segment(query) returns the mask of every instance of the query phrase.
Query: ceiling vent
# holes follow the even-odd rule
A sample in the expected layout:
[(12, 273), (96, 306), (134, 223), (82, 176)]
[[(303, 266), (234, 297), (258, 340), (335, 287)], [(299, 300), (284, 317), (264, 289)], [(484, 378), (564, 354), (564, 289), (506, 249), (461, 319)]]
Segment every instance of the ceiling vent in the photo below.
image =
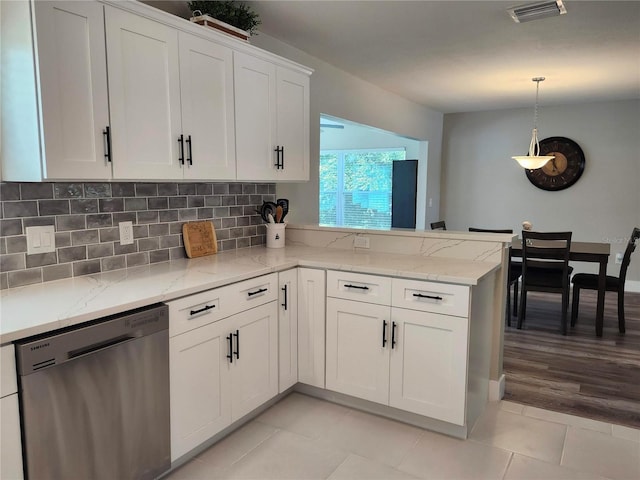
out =
[(540, 2), (514, 7), (507, 10), (512, 19), (517, 23), (521, 23), (544, 18), (566, 14), (567, 12), (562, 0), (557, 0), (553, 1)]

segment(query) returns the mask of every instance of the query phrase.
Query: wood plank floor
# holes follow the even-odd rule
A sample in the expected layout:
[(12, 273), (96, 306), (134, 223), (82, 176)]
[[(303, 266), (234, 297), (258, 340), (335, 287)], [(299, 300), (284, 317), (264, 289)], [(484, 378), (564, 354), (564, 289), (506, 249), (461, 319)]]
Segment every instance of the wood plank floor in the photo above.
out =
[(596, 292), (582, 290), (577, 325), (570, 329), (567, 337), (560, 334), (561, 295), (529, 292), (527, 307), (527, 317), (522, 330), (516, 330), (516, 318), (512, 317), (512, 327), (505, 327), (504, 358), (504, 369), (506, 377), (505, 399), (546, 409), (633, 427), (640, 428), (640, 293), (625, 293), (626, 334), (622, 335), (618, 332), (617, 315), (617, 294), (612, 292), (606, 294), (603, 337), (598, 338), (595, 334)]

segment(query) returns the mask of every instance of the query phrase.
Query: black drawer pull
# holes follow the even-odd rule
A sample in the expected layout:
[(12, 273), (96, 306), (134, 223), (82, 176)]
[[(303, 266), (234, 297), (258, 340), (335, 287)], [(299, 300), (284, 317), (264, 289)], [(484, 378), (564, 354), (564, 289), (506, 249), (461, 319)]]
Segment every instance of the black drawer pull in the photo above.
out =
[(253, 292), (249, 292), (246, 294), (250, 297), (254, 295), (255, 295), (268, 291), (268, 289), (267, 288), (263, 288)]
[(283, 307), (286, 312), (288, 308), (287, 295), (287, 285), (285, 284), (282, 288), (281, 290), (284, 292), (284, 303), (280, 305)]
[(225, 357), (229, 359), (229, 363), (233, 363), (233, 340), (232, 334), (230, 334), (225, 338), (228, 340), (229, 344), (229, 354)]
[(361, 286), (349, 284), (345, 284), (344, 287), (347, 288), (352, 288), (365, 290), (369, 290), (369, 287), (365, 286)]
[(443, 297), (437, 296), (424, 295), (419, 293), (414, 293), (413, 295), (414, 297), (431, 299), (440, 301), (443, 300)]
[(193, 315), (204, 312), (211, 309), (215, 308), (216, 305), (215, 304), (213, 305), (207, 305), (204, 307), (200, 309), (196, 310), (192, 310), (190, 311), (190, 315)]
[(387, 341), (386, 334), (386, 329), (388, 324), (389, 323), (385, 321), (387, 320), (383, 320), (382, 339), (382, 347), (384, 348), (386, 345)]
[(395, 346), (397, 342), (396, 341), (396, 336), (395, 336), (397, 324), (396, 322), (392, 322), (392, 331), (391, 348), (393, 349)]

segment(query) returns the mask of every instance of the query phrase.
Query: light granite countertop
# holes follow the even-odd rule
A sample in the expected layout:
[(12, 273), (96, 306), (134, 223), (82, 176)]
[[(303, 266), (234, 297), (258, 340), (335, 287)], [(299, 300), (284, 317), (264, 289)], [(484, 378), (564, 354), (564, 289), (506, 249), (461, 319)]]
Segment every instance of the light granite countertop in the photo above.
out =
[(499, 262), (476, 261), (447, 258), (296, 246), (287, 246), (281, 249), (270, 249), (262, 247), (234, 250), (196, 259), (185, 259), (139, 267), (4, 290), (0, 293), (0, 344), (159, 302), (166, 301), (258, 276), (299, 266), (350, 271), (474, 286), (484, 277), (499, 268)]

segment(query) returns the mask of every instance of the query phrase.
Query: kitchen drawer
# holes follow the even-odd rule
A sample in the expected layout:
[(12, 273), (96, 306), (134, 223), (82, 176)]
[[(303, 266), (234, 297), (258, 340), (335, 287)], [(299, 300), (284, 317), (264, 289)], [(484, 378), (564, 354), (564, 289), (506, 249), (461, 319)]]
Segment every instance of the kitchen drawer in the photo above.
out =
[(360, 274), (351, 272), (333, 271), (329, 270), (327, 273), (327, 296), (383, 305), (390, 305), (391, 297), (391, 278), (365, 274)]
[(454, 285), (434, 282), (399, 279), (394, 278), (392, 292), (392, 306), (397, 307), (443, 314), (462, 317), (468, 317), (469, 313), (469, 287), (460, 285)]
[[(231, 315), (229, 302), (225, 302), (221, 305), (221, 299), (226, 293), (229, 286), (209, 290), (172, 301), (166, 302), (169, 307), (169, 333), (170, 337), (183, 333), (208, 324)], [(223, 306), (227, 308), (227, 312), (223, 311)]]
[(0, 364), (1, 374), (0, 381), (1, 379), (0, 390), (0, 398), (17, 392), (17, 380), (16, 371), (15, 352), (13, 344), (7, 344), (0, 347)]
[(170, 337), (192, 330), (235, 314), (277, 299), (277, 274), (270, 274), (199, 293), (168, 302), (170, 310)]
[(222, 301), (229, 305), (232, 315), (278, 299), (278, 285), (277, 274), (273, 273), (234, 284), (227, 287), (228, 291), (226, 292)]

